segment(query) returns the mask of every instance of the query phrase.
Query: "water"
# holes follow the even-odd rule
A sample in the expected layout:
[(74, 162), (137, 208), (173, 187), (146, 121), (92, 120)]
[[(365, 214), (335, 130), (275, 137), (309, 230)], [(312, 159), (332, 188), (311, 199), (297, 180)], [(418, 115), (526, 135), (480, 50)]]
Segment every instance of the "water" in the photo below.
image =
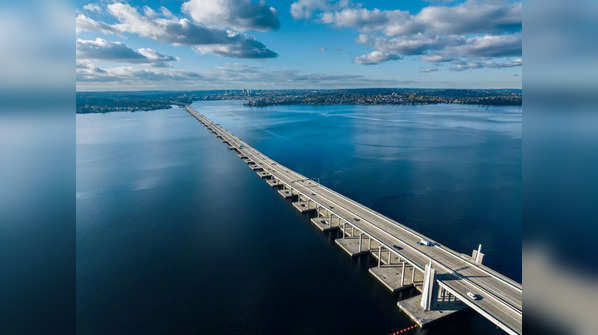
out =
[[(367, 273), (368, 257), (352, 260), (335, 245), (330, 237), (315, 229), (183, 109), (164, 111), (77, 115), (77, 293), (78, 331), (82, 334), (170, 334), (359, 333), (386, 334), (412, 324), (395, 306), (396, 299)], [(461, 252), (468, 253), (482, 242), (488, 265), (521, 281), (521, 108), (446, 105), (426, 106), (281, 106), (251, 109), (236, 102), (196, 102), (193, 107), (274, 159), (350, 197)], [(458, 334), (501, 333), (495, 326), (473, 312), (463, 312), (415, 334)]]

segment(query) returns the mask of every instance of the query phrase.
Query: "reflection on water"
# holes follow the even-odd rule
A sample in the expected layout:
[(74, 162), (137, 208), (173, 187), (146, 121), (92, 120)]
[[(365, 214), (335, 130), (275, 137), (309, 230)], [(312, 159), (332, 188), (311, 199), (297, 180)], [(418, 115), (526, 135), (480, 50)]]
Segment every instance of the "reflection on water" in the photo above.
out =
[[(290, 333), (389, 333), (412, 323), (398, 311), (393, 297), (367, 273), (368, 258), (352, 260), (273, 192), (207, 131), (180, 108), (165, 111), (77, 115), (77, 269), (78, 331), (88, 334), (125, 333)], [(485, 108), (472, 106), (298, 106), (249, 109), (236, 102), (195, 102), (195, 108), (276, 160), (348, 196), (467, 254), (479, 243), (483, 243), (488, 265), (520, 281), (521, 277), (520, 173), (521, 113), (519, 108)], [(468, 311), (419, 333), (424, 334), (457, 334), (500, 333), (491, 323)], [(353, 311), (360, 311), (350, 323), (347, 318)]]

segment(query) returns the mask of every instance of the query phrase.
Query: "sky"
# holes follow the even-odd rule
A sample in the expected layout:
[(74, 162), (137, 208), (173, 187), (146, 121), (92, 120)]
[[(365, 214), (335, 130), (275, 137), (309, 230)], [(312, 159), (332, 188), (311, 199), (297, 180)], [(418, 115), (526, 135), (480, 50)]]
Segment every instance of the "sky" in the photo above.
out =
[(391, 0), (253, 0), (113, 1), (78, 1), (76, 13), (76, 83), (78, 91), (254, 89), (392, 87), (443, 88), (521, 88), (522, 45), (521, 40), (521, 2), (506, 0)]

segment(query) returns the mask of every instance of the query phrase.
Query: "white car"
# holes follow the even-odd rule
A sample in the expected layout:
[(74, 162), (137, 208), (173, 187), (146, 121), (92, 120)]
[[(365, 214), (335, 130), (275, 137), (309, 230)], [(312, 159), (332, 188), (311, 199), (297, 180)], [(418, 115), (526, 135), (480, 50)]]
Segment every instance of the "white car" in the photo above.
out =
[(431, 246), (433, 245), (431, 241), (427, 240), (428, 239), (421, 238), (419, 242), (418, 242), (420, 245)]
[(467, 292), (467, 295), (470, 299), (475, 300), (480, 300), (482, 297), (480, 295), (472, 293), (473, 292)]

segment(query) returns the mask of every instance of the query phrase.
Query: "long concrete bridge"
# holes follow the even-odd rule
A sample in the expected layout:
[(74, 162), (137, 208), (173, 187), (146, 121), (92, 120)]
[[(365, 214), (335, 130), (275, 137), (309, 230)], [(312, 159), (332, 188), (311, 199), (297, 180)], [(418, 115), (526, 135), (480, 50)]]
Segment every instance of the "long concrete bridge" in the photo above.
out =
[(351, 256), (370, 254), (376, 259), (377, 265), (369, 269), (370, 273), (387, 288), (393, 292), (415, 287), (419, 294), (397, 302), (398, 307), (422, 327), (467, 307), (471, 308), (509, 334), (522, 334), (522, 285), (482, 264), (483, 258), (481, 247), (473, 251), (471, 256), (457, 252), (437, 242), (278, 163), (228, 132), (188, 106), (186, 110), (213, 133), (233, 151), (253, 170), (284, 198), (289, 200), (297, 210), (311, 217), (311, 222), (322, 231), (339, 230), (339, 236), (334, 242)]

